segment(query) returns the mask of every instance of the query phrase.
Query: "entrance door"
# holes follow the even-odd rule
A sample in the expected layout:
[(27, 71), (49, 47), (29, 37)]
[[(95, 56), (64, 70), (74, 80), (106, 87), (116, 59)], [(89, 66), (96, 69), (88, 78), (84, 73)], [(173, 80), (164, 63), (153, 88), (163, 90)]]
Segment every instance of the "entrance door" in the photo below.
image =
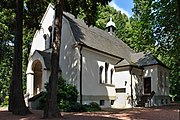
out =
[(34, 95), (36, 95), (40, 93), (42, 88), (42, 66), (40, 61), (36, 60), (33, 64), (34, 78)]
[(151, 93), (151, 77), (146, 77), (148, 78), (144, 78), (144, 94), (148, 94)]

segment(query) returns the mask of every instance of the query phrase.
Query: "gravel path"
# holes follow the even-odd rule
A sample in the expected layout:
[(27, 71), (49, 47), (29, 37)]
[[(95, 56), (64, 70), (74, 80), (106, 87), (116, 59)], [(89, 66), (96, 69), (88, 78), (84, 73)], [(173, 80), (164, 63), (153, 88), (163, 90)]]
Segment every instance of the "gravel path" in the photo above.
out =
[[(180, 120), (180, 113), (179, 108), (180, 110), (180, 104), (172, 104), (168, 106), (159, 107), (147, 108), (140, 108), (122, 109), (108, 109), (98, 112), (85, 112), (81, 113), (77, 112), (70, 113), (70, 112), (61, 113), (63, 116), (62, 120), (64, 119), (65, 120)], [(11, 114), (13, 113), (8, 112), (6, 108), (0, 108), (0, 120), (41, 120), (42, 118), (42, 111), (38, 110), (32, 110), (32, 112), (33, 114), (25, 116), (16, 116)], [(52, 119), (55, 120), (59, 120), (57, 119)]]

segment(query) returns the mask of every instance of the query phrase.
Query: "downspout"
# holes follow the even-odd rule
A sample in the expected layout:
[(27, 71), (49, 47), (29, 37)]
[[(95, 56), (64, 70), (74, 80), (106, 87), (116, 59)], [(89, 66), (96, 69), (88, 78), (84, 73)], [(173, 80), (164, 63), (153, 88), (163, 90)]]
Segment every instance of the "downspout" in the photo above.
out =
[(82, 49), (83, 47), (81, 45), (80, 50), (80, 103), (82, 106), (82, 57), (83, 59), (82, 54)]
[(130, 69), (131, 79), (131, 105), (133, 108), (133, 94), (132, 81), (132, 65)]

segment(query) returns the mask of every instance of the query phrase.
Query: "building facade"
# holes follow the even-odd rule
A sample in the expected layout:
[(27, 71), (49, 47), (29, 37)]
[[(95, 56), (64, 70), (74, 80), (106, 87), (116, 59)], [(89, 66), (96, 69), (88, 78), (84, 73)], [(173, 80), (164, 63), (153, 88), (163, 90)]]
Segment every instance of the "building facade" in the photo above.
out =
[[(76, 86), (79, 93), (79, 97), (78, 102), (82, 101), (83, 104), (88, 104), (91, 102), (97, 102), (100, 106), (105, 108), (109, 107), (118, 108), (123, 108), (132, 107), (140, 105), (144, 106), (145, 104), (149, 106), (155, 106), (167, 104), (169, 103), (169, 69), (163, 64), (159, 60), (149, 53), (136, 53), (121, 40), (116, 37), (113, 33), (116, 27), (112, 20), (107, 24), (107, 31), (104, 31), (98, 28), (90, 26), (89, 27), (81, 20), (68, 13), (64, 13), (62, 25), (62, 33), (59, 68), (62, 70), (62, 76), (68, 83)], [(39, 94), (40, 92), (45, 91), (44, 85), (49, 80), (51, 64), (50, 64), (53, 38), (54, 22), (54, 13), (53, 6), (49, 5), (41, 22), (41, 29), (36, 31), (33, 39), (29, 57), (28, 67), (26, 72), (27, 76), (27, 92), (31, 98)]]

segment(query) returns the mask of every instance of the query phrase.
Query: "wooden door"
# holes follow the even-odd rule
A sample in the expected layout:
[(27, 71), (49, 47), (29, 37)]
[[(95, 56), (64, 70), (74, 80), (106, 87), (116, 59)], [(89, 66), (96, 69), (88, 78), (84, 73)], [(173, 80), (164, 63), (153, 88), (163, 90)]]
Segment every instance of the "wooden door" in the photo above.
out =
[(146, 77), (148, 78), (144, 78), (144, 94), (148, 94), (151, 93), (151, 77)]

